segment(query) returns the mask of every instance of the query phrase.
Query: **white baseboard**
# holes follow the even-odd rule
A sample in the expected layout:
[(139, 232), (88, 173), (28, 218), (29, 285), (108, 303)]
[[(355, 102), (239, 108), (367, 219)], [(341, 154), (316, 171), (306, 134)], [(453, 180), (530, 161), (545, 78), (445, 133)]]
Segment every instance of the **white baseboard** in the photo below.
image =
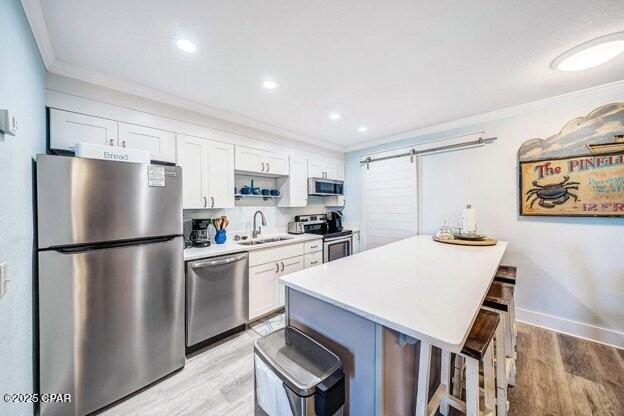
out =
[(614, 347), (620, 349), (624, 349), (624, 332), (617, 331), (588, 324), (570, 320), (516, 307), (516, 320), (522, 322), (554, 331)]

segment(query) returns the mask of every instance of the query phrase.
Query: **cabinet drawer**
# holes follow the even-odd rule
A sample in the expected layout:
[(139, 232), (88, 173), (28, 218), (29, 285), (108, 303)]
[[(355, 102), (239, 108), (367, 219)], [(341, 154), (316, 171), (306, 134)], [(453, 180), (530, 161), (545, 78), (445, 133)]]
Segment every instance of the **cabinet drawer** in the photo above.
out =
[(317, 252), (305, 254), (304, 258), (305, 268), (307, 268), (317, 266), (323, 263), (323, 253), (320, 251)]
[(304, 244), (304, 253), (311, 253), (319, 251), (322, 251), (323, 247), (322, 239), (318, 239), (318, 240), (309, 241), (305, 243)]
[(298, 256), (302, 256), (304, 253), (304, 243), (299, 243), (297, 244), (293, 244), (272, 248), (261, 250), (255, 250), (250, 252), (249, 257), (250, 266), (258, 265)]

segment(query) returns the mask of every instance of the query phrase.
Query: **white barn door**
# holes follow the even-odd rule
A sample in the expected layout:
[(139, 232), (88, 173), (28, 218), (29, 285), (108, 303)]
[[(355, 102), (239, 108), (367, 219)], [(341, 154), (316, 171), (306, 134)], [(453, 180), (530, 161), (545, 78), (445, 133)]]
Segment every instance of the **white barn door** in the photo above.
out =
[[(361, 167), (363, 192), (363, 225), (362, 246), (366, 249), (371, 249), (418, 234), (419, 228), (417, 158), (415, 157), (412, 162), (408, 156), (370, 163), (368, 170), (365, 164)], [(385, 156), (386, 154), (377, 154), (373, 157)]]

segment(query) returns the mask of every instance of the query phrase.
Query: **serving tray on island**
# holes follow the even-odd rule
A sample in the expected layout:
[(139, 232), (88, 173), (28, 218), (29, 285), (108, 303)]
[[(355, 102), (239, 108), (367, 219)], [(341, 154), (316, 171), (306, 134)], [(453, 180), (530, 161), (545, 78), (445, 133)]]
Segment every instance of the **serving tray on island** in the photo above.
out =
[(483, 239), (479, 240), (469, 240), (451, 239), (453, 240), (437, 238), (435, 235), (432, 237), (434, 241), (442, 243), (459, 245), (472, 246), (492, 246), (497, 244), (497, 240), (487, 237)]

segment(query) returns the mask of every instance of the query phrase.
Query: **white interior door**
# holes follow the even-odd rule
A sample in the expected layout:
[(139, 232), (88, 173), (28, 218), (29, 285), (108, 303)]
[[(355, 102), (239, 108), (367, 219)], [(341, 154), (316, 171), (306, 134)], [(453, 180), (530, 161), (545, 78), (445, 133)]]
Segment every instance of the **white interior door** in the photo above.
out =
[(364, 227), (362, 235), (362, 248), (369, 249), (377, 247), (415, 235), (419, 233), (418, 222), (419, 217), (418, 203), (417, 159), (410, 161), (410, 157), (403, 157), (370, 163), (369, 168), (362, 166), (363, 183), (363, 218)]

